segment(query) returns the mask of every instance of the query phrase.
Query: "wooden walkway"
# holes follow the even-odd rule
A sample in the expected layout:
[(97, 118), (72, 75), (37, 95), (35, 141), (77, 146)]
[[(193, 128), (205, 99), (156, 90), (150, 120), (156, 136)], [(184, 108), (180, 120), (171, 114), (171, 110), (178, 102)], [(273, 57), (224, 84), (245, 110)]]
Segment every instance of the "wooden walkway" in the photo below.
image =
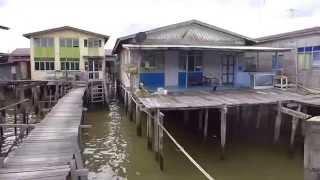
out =
[(80, 175), (86, 173), (82, 166), (81, 157), (78, 141), (78, 131), (81, 123), (83, 107), (82, 106), (82, 97), (86, 88), (81, 88), (72, 89), (72, 90), (58, 101), (58, 102), (40, 123), (35, 125), (35, 129), (24, 139), (17, 149), (10, 153), (4, 161), (3, 168), (0, 168), (0, 179), (12, 180), (29, 179), (47, 180), (60, 179), (65, 179), (71, 174), (72, 179), (74, 174)]
[(145, 97), (140, 97), (139, 100), (146, 108), (151, 109), (175, 110), (182, 109), (212, 108), (216, 107), (220, 107), (224, 105), (229, 106), (249, 105), (262, 104), (275, 104), (279, 101), (285, 102), (288, 101), (292, 101), (312, 106), (320, 106), (320, 95), (305, 95), (294, 92), (275, 89), (256, 90), (250, 89), (245, 89), (243, 90), (229, 90), (212, 92), (206, 91), (179, 92), (177, 93), (165, 95), (153, 95)]

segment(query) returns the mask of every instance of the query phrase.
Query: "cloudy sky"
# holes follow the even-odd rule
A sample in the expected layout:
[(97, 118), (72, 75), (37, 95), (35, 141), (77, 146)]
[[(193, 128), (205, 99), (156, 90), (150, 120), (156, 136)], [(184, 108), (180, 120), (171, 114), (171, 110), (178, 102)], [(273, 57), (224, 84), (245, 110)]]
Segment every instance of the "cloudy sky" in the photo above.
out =
[(29, 47), (29, 40), (21, 36), (21, 34), (67, 25), (76, 27), (112, 36), (105, 48), (112, 48), (116, 38), (122, 36), (137, 32), (146, 30), (161, 26), (188, 20), (195, 19), (239, 33), (253, 38), (267, 35), (316, 26), (320, 26), (320, 0), (0, 0), (0, 24), (12, 28), (8, 31), (0, 30), (0, 52), (7, 52), (17, 47)]

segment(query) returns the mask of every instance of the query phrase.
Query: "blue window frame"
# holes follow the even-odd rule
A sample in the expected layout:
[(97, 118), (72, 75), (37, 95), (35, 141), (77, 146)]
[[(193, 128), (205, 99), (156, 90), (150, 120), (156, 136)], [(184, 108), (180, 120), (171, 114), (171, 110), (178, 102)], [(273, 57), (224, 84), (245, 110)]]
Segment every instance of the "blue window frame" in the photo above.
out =
[(320, 46), (310, 46), (306, 47), (301, 47), (297, 48), (299, 68), (302, 69), (309, 69), (312, 67), (316, 68), (320, 68)]

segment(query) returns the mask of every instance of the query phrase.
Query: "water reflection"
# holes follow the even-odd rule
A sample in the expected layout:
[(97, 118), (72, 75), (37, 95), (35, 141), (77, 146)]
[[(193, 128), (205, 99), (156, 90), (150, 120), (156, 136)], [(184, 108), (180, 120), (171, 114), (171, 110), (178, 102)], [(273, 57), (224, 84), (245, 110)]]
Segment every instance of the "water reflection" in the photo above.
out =
[(127, 179), (126, 176), (127, 171), (125, 165), (125, 164), (129, 162), (128, 158), (127, 147), (127, 142), (125, 138), (121, 132), (121, 127), (120, 125), (121, 121), (120, 108), (116, 100), (112, 100), (109, 106), (110, 111), (104, 111), (92, 112), (89, 116), (88, 123), (94, 126), (92, 129), (95, 133), (88, 131), (85, 135), (85, 147), (83, 152), (85, 159), (85, 165), (90, 169), (89, 179), (114, 179), (118, 180)]

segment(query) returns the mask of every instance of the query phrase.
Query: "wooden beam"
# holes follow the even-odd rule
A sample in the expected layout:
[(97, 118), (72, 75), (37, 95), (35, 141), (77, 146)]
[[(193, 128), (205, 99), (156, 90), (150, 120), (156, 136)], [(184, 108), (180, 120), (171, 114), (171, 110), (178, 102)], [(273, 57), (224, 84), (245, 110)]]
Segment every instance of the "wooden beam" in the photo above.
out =
[(7, 109), (18, 105), (29, 101), (29, 99), (24, 99), (22, 100), (21, 100), (15, 103), (8, 105), (4, 107), (2, 107), (1, 106), (0, 111), (5, 110)]
[(9, 128), (23, 128), (21, 127), (25, 128), (32, 127), (33, 128), (37, 126), (34, 124), (0, 124), (0, 127)]
[(92, 125), (79, 125), (79, 128), (84, 129), (89, 129), (93, 127)]
[(306, 119), (308, 119), (312, 117), (311, 115), (306, 114), (302, 112), (296, 111), (285, 107), (281, 107), (281, 113), (287, 114), (294, 117), (305, 120)]

